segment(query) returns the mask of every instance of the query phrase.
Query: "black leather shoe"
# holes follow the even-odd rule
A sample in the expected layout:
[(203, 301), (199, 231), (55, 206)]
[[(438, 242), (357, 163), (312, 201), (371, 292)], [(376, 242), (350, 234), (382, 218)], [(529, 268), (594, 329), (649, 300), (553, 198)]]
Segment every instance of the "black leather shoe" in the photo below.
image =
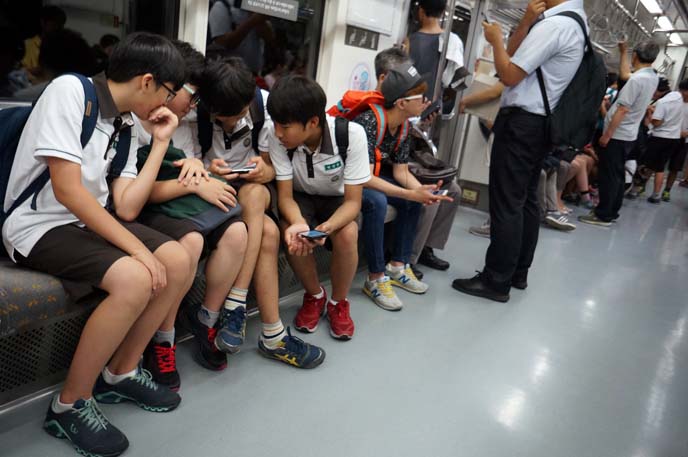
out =
[(478, 273), (475, 277), (468, 279), (457, 279), (452, 282), (452, 287), (457, 290), (464, 293), (475, 296), (488, 299), (495, 301), (504, 303), (508, 301), (510, 297), (508, 293), (501, 293), (489, 287), (482, 278), (482, 274)]
[(443, 271), (447, 270), (450, 266), (449, 262), (446, 261), (435, 256), (433, 249), (428, 247), (424, 247), (419, 257), (418, 262), (423, 265), (437, 270)]
[(417, 269), (417, 265), (411, 264), (410, 266), (414, 274), (418, 280), (422, 280), (424, 276), (424, 273), (421, 271)]
[(512, 278), (511, 286), (519, 290), (523, 290), (527, 289), (528, 285), (527, 278), (527, 273), (525, 274), (515, 274)]

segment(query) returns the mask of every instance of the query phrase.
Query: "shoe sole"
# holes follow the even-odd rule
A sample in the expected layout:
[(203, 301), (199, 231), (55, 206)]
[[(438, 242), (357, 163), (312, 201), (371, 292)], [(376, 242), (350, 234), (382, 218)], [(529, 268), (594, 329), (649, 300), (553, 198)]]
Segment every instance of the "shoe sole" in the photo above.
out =
[(296, 322), (296, 317), (295, 317), (293, 322), (294, 328), (303, 333), (309, 334), (311, 333), (315, 333), (319, 327), (320, 323), (320, 321), (326, 313), (326, 307), (324, 307), (323, 310), (318, 319), (318, 321), (314, 327), (312, 328), (307, 327), (303, 326), (298, 326)]
[(501, 295), (497, 297), (490, 295), (486, 293), (478, 293), (471, 290), (467, 290), (456, 286), (453, 282), (451, 287), (456, 290), (469, 295), (487, 299), (498, 302), (503, 303), (508, 302), (510, 298), (509, 295)]
[(352, 339), (353, 335), (344, 334), (340, 335), (336, 334), (332, 329), (330, 329), (330, 333), (331, 337), (337, 340), (342, 341), (349, 341)]
[(306, 366), (295, 365), (280, 358), (268, 352), (262, 350), (259, 345), (258, 350), (259, 354), (268, 359), (278, 361), (295, 368), (304, 369), (312, 369), (317, 367), (321, 365), (324, 361), (326, 356), (325, 352), (321, 350), (323, 355)]
[(430, 289), (428, 288), (423, 291), (417, 291), (407, 287), (404, 284), (397, 281), (393, 279), (391, 279), (391, 284), (408, 292), (418, 295), (422, 295), (426, 293)]
[(469, 233), (475, 236), (481, 237), (489, 239), (490, 238), (490, 234), (479, 233), (474, 231), (470, 231), (469, 229)]
[(576, 226), (574, 225), (558, 224), (560, 223), (551, 222), (547, 220), (545, 220), (545, 224), (550, 227), (558, 230), (568, 232), (572, 231), (576, 229)]
[(151, 406), (132, 398), (122, 394), (112, 391), (102, 393), (93, 395), (98, 402), (109, 404), (118, 404), (127, 401), (135, 403), (136, 405), (145, 410), (151, 412), (168, 412), (177, 408), (181, 401), (181, 399), (173, 405), (163, 406)]
[(51, 420), (43, 424), (44, 430), (50, 435), (56, 438), (67, 440), (77, 453), (86, 457), (116, 457), (125, 452), (128, 447), (121, 451), (110, 453), (92, 453), (84, 450), (74, 443), (68, 433), (61, 427), (57, 421)]
[(527, 285), (517, 284), (512, 284), (512, 287), (518, 290), (526, 290), (528, 286)]
[(403, 308), (403, 304), (398, 306), (399, 307), (389, 307), (384, 305), (379, 302), (373, 297), (372, 292), (371, 292), (364, 287), (363, 289), (362, 289), (365, 294), (379, 307), (384, 310), (394, 312), (401, 311)]
[(593, 221), (586, 220), (582, 219), (579, 219), (579, 222), (591, 225), (593, 225), (601, 227), (609, 227), (611, 226), (611, 222)]
[(218, 337), (216, 337), (214, 342), (215, 346), (219, 351), (232, 355), (239, 353), (242, 345), (234, 346), (225, 343)]

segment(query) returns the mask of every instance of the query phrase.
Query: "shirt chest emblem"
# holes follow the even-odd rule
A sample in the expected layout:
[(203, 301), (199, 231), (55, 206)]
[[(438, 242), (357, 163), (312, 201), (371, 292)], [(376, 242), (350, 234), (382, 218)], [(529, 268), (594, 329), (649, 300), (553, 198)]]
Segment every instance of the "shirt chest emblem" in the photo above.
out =
[(329, 171), (337, 169), (342, 167), (342, 163), (341, 160), (338, 160), (337, 162), (325, 165), (325, 171)]

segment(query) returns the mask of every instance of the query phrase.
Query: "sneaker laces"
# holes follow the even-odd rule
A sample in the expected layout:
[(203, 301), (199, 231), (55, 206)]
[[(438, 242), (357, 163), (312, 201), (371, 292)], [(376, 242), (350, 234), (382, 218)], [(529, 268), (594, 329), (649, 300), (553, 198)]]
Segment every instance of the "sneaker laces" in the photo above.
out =
[(287, 335), (282, 339), (285, 345), (284, 347), (287, 352), (301, 356), (307, 352), (308, 344), (299, 338), (291, 334), (290, 327), (287, 327)]
[(84, 400), (84, 406), (77, 411), (77, 414), (80, 420), (93, 432), (98, 432), (107, 429), (109, 422), (100, 409), (94, 400)]
[(410, 279), (412, 280), (419, 281), (415, 274), (410, 266), (407, 266), (404, 270), (404, 274)]
[(350, 306), (348, 302), (342, 301), (333, 307), (332, 313), (336, 315), (337, 318), (344, 319), (350, 319)]
[(307, 293), (303, 295), (304, 297), (302, 308), (303, 312), (307, 314), (315, 314), (321, 312), (318, 305), (318, 301), (322, 299), (317, 298)]
[(394, 297), (394, 293), (392, 287), (390, 279), (387, 277), (383, 277), (385, 278), (381, 281), (377, 281), (377, 282), (376, 286), (381, 293), (383, 295), (388, 298), (392, 298)]
[(214, 344), (217, 332), (217, 328), (213, 327), (207, 329), (207, 338), (209, 342), (210, 342), (212, 347), (215, 347)]
[(223, 309), (222, 316), (222, 321), (221, 326), (235, 333), (242, 333), (243, 329), (246, 319), (246, 312), (237, 308), (233, 310)]
[(136, 374), (132, 379), (139, 384), (145, 388), (156, 391), (158, 390), (158, 385), (153, 379), (152, 374), (148, 370), (141, 368)]
[(154, 345), (156, 360), (158, 368), (161, 373), (168, 373), (176, 371), (176, 346), (167, 347), (162, 345)]

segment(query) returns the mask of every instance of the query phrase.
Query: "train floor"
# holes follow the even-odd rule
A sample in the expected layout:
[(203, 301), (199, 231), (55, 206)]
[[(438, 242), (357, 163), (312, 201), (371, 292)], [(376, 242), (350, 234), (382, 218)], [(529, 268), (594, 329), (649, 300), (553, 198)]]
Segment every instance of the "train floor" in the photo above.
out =
[[(326, 323), (315, 334), (302, 337), (327, 349), (326, 363), (313, 371), (302, 371), (261, 357), (255, 349), (259, 327), (258, 317), (249, 320), (247, 345), (221, 374), (199, 368), (191, 359), (192, 340), (181, 344), (178, 353), (183, 400), (178, 410), (165, 414), (146, 413), (132, 404), (102, 406), (111, 421), (126, 433), (132, 446), (124, 455), (154, 457), (182, 456), (291, 457), (685, 457), (688, 453), (688, 285), (688, 189), (675, 188), (672, 202), (654, 206), (643, 200), (626, 203), (619, 223), (608, 229), (578, 224), (577, 230), (567, 234), (543, 228), (527, 291), (512, 291), (510, 303), (500, 304), (459, 294), (450, 287), (453, 278), (472, 276), (481, 267), (489, 241), (469, 235), (467, 227), (481, 223), (486, 215), (465, 208), (460, 211), (447, 249), (436, 253), (452, 262), (449, 272), (426, 271), (431, 290), (423, 297), (398, 292), (406, 307), (396, 314), (379, 309), (361, 291), (363, 276), (358, 276), (351, 294), (352, 314), (357, 325), (355, 339), (342, 343), (329, 338)], [(48, 400), (44, 398), (0, 416), (0, 456), (51, 457), (76, 455), (68, 444), (48, 436), (40, 427)], [(283, 307), (283, 319), (290, 323), (301, 300), (297, 296)]]

